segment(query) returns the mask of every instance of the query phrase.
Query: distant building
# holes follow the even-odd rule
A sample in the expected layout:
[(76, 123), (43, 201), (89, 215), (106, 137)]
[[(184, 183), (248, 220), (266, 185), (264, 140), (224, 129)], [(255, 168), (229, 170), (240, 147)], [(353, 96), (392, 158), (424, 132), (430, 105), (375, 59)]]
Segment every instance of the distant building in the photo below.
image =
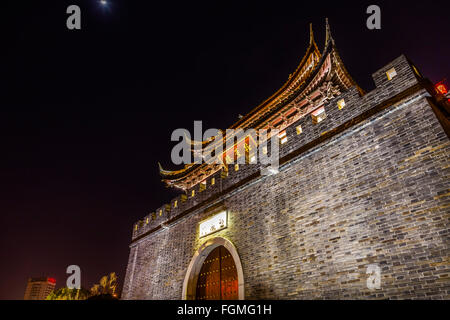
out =
[(54, 290), (57, 281), (53, 278), (42, 277), (40, 278), (29, 278), (28, 281), (27, 287), (25, 291), (24, 300), (45, 300), (48, 295)]

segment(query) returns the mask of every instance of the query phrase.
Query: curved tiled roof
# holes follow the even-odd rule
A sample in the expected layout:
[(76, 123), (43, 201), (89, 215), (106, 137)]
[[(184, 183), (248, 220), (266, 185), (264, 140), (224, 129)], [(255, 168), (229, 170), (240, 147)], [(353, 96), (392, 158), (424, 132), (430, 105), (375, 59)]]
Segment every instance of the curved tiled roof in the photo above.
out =
[[(289, 112), (293, 102), (301, 99), (306, 100), (312, 92), (316, 92), (321, 84), (326, 81), (335, 81), (337, 86), (345, 90), (354, 85), (361, 93), (363, 93), (361, 89), (352, 78), (347, 71), (336, 49), (334, 40), (331, 35), (328, 19), (326, 21), (326, 37), (324, 51), (320, 53), (315, 42), (311, 24), (310, 27), (310, 38), (309, 45), (297, 68), (279, 90), (232, 125), (230, 129), (236, 129), (240, 128), (245, 129), (250, 128), (259, 129), (271, 126), (271, 123), (284, 113)], [(169, 186), (173, 186), (184, 189), (197, 183), (202, 179), (196, 179), (193, 175), (201, 174), (202, 178), (208, 175), (207, 171), (214, 173), (222, 167), (221, 165), (212, 165), (204, 163), (202, 164), (189, 164), (179, 170), (174, 171), (164, 170), (160, 165), (160, 173), (165, 183)], [(186, 139), (191, 146), (196, 146), (202, 149), (220, 142), (210, 139), (206, 141), (198, 142)], [(332, 75), (334, 79), (327, 79)], [(228, 137), (224, 136), (224, 142)]]

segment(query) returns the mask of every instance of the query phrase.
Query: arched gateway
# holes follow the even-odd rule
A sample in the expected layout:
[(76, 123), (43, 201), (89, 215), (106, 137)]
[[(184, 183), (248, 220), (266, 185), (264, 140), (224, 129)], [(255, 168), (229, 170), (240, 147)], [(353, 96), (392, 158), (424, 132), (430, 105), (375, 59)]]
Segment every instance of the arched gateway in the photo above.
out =
[(244, 299), (244, 284), (242, 266), (236, 250), (233, 244), (229, 241), (223, 238), (217, 237), (206, 242), (197, 250), (189, 265), (183, 285), (183, 290), (182, 299), (192, 300), (196, 299), (201, 300), (231, 300)]

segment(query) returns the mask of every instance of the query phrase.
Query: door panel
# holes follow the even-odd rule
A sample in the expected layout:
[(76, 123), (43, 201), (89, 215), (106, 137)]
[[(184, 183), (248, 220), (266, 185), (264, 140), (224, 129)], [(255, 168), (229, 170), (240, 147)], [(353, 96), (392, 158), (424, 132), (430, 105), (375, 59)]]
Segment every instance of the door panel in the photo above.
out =
[(212, 251), (205, 260), (200, 271), (197, 283), (196, 292), (196, 299), (201, 300), (238, 300), (238, 289), (237, 270), (233, 258), (228, 250), (224, 246), (219, 246)]

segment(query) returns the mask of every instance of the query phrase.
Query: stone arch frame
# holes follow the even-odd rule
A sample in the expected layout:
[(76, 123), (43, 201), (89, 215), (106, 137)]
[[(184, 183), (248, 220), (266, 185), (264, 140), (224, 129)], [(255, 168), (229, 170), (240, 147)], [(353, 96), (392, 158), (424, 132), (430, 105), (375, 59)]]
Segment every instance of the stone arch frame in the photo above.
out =
[(227, 239), (220, 237), (215, 237), (204, 242), (195, 253), (189, 264), (183, 284), (182, 295), (182, 300), (194, 300), (196, 295), (196, 287), (199, 273), (204, 262), (208, 255), (216, 248), (220, 246), (224, 246), (229, 251), (233, 258), (236, 266), (238, 277), (238, 300), (244, 300), (244, 278), (242, 266), (238, 253), (234, 245)]

